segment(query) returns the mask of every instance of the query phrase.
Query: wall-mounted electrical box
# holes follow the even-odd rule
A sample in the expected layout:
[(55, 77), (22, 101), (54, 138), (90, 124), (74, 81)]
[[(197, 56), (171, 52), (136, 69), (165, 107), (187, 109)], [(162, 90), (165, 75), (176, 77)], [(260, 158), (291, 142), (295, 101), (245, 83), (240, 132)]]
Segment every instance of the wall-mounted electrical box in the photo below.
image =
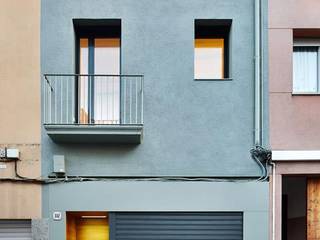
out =
[(19, 154), (20, 156), (19, 149), (11, 148), (7, 148), (6, 151), (6, 158), (11, 159), (19, 159)]
[(59, 174), (64, 174), (65, 172), (65, 159), (64, 155), (54, 155), (53, 158), (53, 172)]

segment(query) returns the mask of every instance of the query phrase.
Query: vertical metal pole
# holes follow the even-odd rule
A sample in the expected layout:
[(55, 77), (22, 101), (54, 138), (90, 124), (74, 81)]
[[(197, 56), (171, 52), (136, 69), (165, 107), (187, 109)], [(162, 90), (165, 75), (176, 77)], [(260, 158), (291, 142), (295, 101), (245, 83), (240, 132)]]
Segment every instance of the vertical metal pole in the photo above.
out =
[(46, 85), (46, 81), (41, 81), (42, 86), (42, 90), (44, 94), (43, 95), (43, 99), (44, 99), (42, 107), (43, 107), (43, 122), (46, 123), (46, 117), (47, 113), (46, 110), (47, 112), (46, 104), (47, 100), (46, 98), (47, 94)]
[(138, 121), (138, 88), (137, 90), (138, 81), (139, 77), (135, 77), (135, 104), (136, 102), (135, 107), (135, 122), (137, 125)]
[(115, 117), (115, 113), (114, 115), (115, 108), (114, 103), (115, 105), (114, 97), (115, 99), (114, 83), (114, 76), (112, 76), (112, 119), (111, 123), (114, 123)]
[(119, 124), (121, 125), (123, 120), (122, 117), (123, 119), (122, 110), (123, 112), (122, 107), (122, 83), (121, 76), (118, 76), (119, 92)]
[[(48, 118), (49, 123), (52, 123), (52, 91), (53, 91), (50, 87), (49, 92), (49, 97), (48, 102), (49, 100), (49, 107), (48, 105), (49, 110), (48, 110), (49, 112), (49, 117), (48, 115), (49, 120)], [(52, 85), (50, 82), (51, 86), (52, 88)]]
[(59, 77), (60, 85), (60, 124), (64, 123), (63, 122), (63, 93), (65, 89), (64, 90), (63, 77), (61, 76)]
[(106, 118), (107, 122), (109, 119), (109, 92), (108, 94), (109, 87), (108, 89), (109, 83), (109, 78), (107, 75), (105, 78), (106, 98), (106, 114), (107, 112), (106, 116), (107, 120)]
[(255, 125), (254, 138), (255, 144), (256, 146), (261, 145), (261, 93), (261, 89), (260, 68), (260, 0), (255, 0), (255, 59), (254, 57), (255, 63), (255, 103), (254, 101), (255, 109)]
[(76, 76), (73, 78), (72, 78), (74, 82), (71, 86), (71, 103), (71, 109), (74, 109), (72, 110), (71, 119), (72, 123), (75, 123), (76, 122), (76, 118), (75, 117), (76, 113), (75, 104), (74, 105), (76, 92), (77, 90), (78, 92), (79, 86), (78, 84), (77, 88), (73, 87), (72, 86), (76, 86), (76, 81), (78, 81), (78, 77)]
[(130, 107), (129, 113), (130, 125), (132, 122), (132, 79), (129, 80), (130, 84), (129, 92), (130, 90), (129, 95), (129, 99), (130, 103), (129, 107)]
[(123, 109), (123, 117), (124, 115), (123, 119), (124, 119), (123, 123), (126, 124), (126, 79), (124, 79), (123, 84), (124, 88), (122, 89), (124, 89), (124, 93), (123, 96), (124, 94), (123, 101), (124, 104)]
[[(69, 79), (67, 79), (66, 82), (66, 120), (65, 124), (67, 124), (70, 122), (68, 121), (69, 115), (69, 105), (68, 107), (69, 103), (69, 91), (68, 93), (69, 89), (68, 90), (69, 83)], [(72, 76), (69, 77), (72, 79)]]
[(145, 123), (144, 122), (144, 76), (142, 76), (141, 79), (141, 124)]
[(105, 93), (104, 95), (103, 92), (103, 83), (104, 85), (103, 77), (100, 77), (99, 79), (101, 88), (100, 86), (100, 89), (101, 93), (100, 100), (100, 110), (101, 114), (99, 115), (101, 115), (101, 119), (102, 121), (104, 120), (103, 117), (103, 103)]
[(317, 62), (318, 60), (317, 69), (317, 93), (319, 93), (320, 91), (320, 47), (318, 47), (317, 57), (318, 55)]
[[(54, 119), (55, 119), (54, 123), (56, 124), (57, 122), (57, 95), (55, 91), (54, 93), (54, 112), (55, 112), (54, 116), (55, 114)], [(54, 81), (55, 90), (57, 88), (56, 83), (57, 83), (56, 78), (55, 76)]]
[(276, 229), (275, 231), (276, 211), (276, 188), (276, 164), (273, 162), (271, 162), (272, 168), (272, 240), (275, 240), (275, 235)]
[(89, 59), (88, 66), (89, 67), (88, 72), (90, 74), (89, 78), (88, 89), (88, 97), (89, 101), (88, 108), (88, 115), (89, 123), (94, 123), (94, 74), (94, 38), (89, 38), (88, 41), (89, 46), (88, 51), (88, 55)]

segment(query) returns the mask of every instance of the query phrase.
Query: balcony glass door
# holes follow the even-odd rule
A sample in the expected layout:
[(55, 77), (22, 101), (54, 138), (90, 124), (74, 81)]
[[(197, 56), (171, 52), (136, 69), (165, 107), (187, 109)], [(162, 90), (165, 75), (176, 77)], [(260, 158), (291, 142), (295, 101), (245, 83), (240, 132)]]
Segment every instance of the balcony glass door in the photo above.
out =
[(83, 124), (120, 124), (120, 42), (120, 38), (80, 38), (79, 65), (80, 74), (86, 74), (89, 76), (80, 76), (78, 87), (79, 87), (79, 122)]

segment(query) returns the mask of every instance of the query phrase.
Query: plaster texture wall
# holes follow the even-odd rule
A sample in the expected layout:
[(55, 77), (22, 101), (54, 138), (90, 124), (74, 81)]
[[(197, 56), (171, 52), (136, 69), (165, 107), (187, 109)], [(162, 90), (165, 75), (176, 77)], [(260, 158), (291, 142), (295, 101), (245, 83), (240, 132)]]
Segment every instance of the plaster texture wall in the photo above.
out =
[[(98, 19), (119, 18), (122, 24), (122, 66), (122, 74), (144, 74), (144, 137), (141, 145), (73, 144), (55, 144), (48, 136), (42, 127), (42, 174), (46, 176), (52, 172), (52, 158), (54, 154), (64, 154), (66, 161), (66, 174), (70, 176), (110, 176), (117, 177), (128, 176), (132, 177), (143, 176), (183, 176), (187, 177), (204, 176), (212, 177), (216, 176), (249, 177), (261, 175), (260, 169), (251, 158), (249, 151), (253, 147), (254, 115), (254, 0), (185, 0), (138, 1), (122, 0), (117, 1), (107, 0), (81, 0), (55, 1), (43, 0), (41, 10), (41, 73), (74, 73), (75, 65), (75, 39), (72, 19), (83, 18)], [(65, 217), (60, 221), (52, 221), (53, 211), (60, 211), (64, 214), (69, 211), (244, 211), (244, 239), (268, 239), (268, 184), (255, 182), (228, 183), (220, 182), (186, 182), (122, 181), (118, 180), (45, 185), (43, 189), (43, 217), (49, 219), (50, 240), (64, 239), (66, 230)], [(231, 59), (230, 64), (232, 81), (193, 81), (194, 53), (194, 19), (232, 19), (231, 36)], [(264, 107), (264, 131), (267, 127), (267, 102)], [(266, 81), (267, 71), (264, 73), (264, 92), (268, 92)], [(267, 43), (267, 32), (263, 31), (264, 47)], [(268, 134), (264, 134), (264, 144), (268, 144)], [(266, 47), (264, 52), (267, 57)]]
[[(41, 129), (40, 124), (40, 84), (39, 80), (40, 70), (40, 0), (21, 1), (17, 0), (4, 0), (0, 2), (0, 27), (1, 31), (0, 38), (0, 111), (0, 148), (9, 147), (18, 148), (20, 151), (20, 161), (18, 161), (18, 170), (21, 175), (28, 177), (38, 177), (41, 175), (40, 152), (40, 133)], [(5, 219), (24, 219), (37, 218), (41, 217), (41, 186), (37, 184), (14, 183), (6, 182), (0, 182), (0, 193), (1, 205), (0, 218)], [(1, 162), (0, 178), (8, 178), (15, 177), (13, 162), (7, 163)]]
[(40, 143), (40, 83), (39, 81), (40, 67), (40, 0), (23, 1), (15, 0), (3, 0), (0, 4), (0, 24), (1, 28), (0, 43), (1, 48), (0, 67), (0, 87), (1, 91), (0, 100), (0, 144), (17, 143), (15, 144), (28, 143)]
[(49, 223), (48, 219), (33, 219), (32, 222), (32, 239), (35, 240), (49, 240)]
[[(1, 205), (0, 218), (5, 219), (24, 219), (37, 218), (41, 217), (41, 187), (39, 184), (21, 183), (0, 182), (0, 193)], [(40, 144), (0, 144), (0, 148), (8, 147), (11, 148), (16, 148), (20, 150), (20, 158), (17, 162), (17, 171), (19, 175), (29, 178), (40, 178), (41, 174), (40, 167)], [(15, 163), (11, 161), (9, 162), (0, 162), (1, 167), (0, 172), (0, 178), (15, 178)]]
[(315, 0), (305, 1), (307, 0), (269, 0), (269, 70), (270, 82), (269, 86), (270, 92), (270, 143), (273, 150), (283, 150), (288, 149), (299, 150), (312, 150), (320, 148), (320, 143), (319, 139), (320, 133), (319, 120), (320, 122), (320, 112), (319, 108), (320, 100), (320, 96), (293, 96), (292, 93), (292, 61), (293, 29), (320, 29), (320, 21), (318, 11), (320, 7), (320, 2)]
[[(142, 143), (136, 146), (128, 145), (54, 144), (47, 135), (45, 129), (42, 129), (42, 155), (45, 159), (42, 169), (44, 176), (52, 172), (52, 154), (65, 154), (67, 175), (106, 176), (258, 176), (261, 170), (251, 158), (249, 151), (253, 146), (254, 88), (254, 0), (181, 1), (175, 0), (153, 1), (148, 0), (136, 1), (121, 0), (117, 1), (90, 1), (86, 0), (52, 1), (42, 0), (41, 55), (42, 73), (74, 73), (75, 65), (75, 43), (72, 19), (81, 18), (119, 18), (122, 22), (122, 74), (144, 74), (145, 85), (144, 126), (144, 138)], [(232, 19), (231, 38), (231, 59), (230, 64), (232, 81), (193, 81), (194, 53), (194, 19)], [(264, 138), (264, 143), (267, 143), (267, 133)], [(267, 119), (266, 106), (264, 116)], [(266, 123), (264, 131), (268, 128)]]

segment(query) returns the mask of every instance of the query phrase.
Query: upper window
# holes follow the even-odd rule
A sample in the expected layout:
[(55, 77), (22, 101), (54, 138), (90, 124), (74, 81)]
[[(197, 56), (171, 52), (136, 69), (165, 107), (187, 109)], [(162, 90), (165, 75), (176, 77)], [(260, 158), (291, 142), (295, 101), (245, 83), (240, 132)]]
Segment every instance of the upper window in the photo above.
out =
[(77, 61), (76, 72), (80, 74), (77, 82), (78, 94), (78, 107), (77, 111), (78, 115), (78, 122), (82, 124), (120, 124), (120, 61), (121, 39), (121, 21), (116, 19), (90, 20), (81, 19), (79, 20), (74, 20), (74, 24), (77, 37), (76, 41), (77, 49)]
[(320, 93), (319, 58), (320, 60), (320, 41), (316, 40), (308, 39), (298, 39), (294, 41), (293, 54), (293, 93)]
[(229, 78), (229, 35), (231, 24), (231, 20), (199, 19), (195, 21), (195, 28), (194, 51), (194, 78), (198, 80), (222, 79)]

